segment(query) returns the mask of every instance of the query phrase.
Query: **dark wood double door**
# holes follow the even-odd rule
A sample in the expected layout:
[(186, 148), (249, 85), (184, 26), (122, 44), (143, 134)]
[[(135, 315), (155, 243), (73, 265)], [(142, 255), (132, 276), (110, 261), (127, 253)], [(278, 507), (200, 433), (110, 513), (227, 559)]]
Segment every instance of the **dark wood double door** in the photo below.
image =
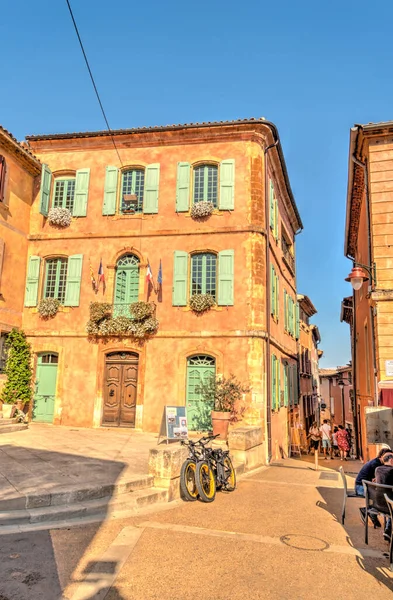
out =
[(106, 355), (104, 389), (104, 403), (102, 425), (108, 426), (127, 427), (135, 427), (137, 392), (138, 366), (138, 354), (127, 352), (117, 352)]

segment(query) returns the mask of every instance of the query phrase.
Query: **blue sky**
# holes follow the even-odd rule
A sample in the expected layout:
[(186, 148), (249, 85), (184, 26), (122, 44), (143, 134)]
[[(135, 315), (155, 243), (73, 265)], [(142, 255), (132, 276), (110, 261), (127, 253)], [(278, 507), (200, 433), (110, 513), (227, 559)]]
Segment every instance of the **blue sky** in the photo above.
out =
[[(362, 0), (332, 0), (328, 3), (308, 0), (282, 0), (276, 3), (251, 0), (244, 4), (233, 0), (192, 3), (170, 0), (164, 2), (134, 3), (124, 0), (70, 0), (111, 127), (116, 128), (264, 116), (278, 125), (293, 190), (304, 224), (304, 230), (297, 239), (298, 291), (309, 296), (319, 311), (313, 320), (320, 328), (324, 353), (323, 366), (345, 364), (350, 358), (348, 325), (339, 323), (341, 298), (352, 293), (344, 279), (350, 270), (350, 263), (343, 255), (343, 244), (348, 156), (349, 130), (353, 124), (392, 119), (393, 79), (392, 75), (393, 53), (391, 26), (393, 19), (393, 4), (387, 0), (374, 3)], [(0, 36), (3, 53), (0, 89), (0, 122), (20, 140), (27, 134), (101, 129), (105, 127), (74, 32), (65, 0), (5, 2), (1, 10)]]

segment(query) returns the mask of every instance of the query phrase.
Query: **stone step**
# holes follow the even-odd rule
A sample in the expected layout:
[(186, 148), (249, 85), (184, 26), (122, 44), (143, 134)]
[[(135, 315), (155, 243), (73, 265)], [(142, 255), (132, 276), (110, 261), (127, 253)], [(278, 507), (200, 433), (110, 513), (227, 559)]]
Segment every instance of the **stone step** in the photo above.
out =
[(147, 475), (138, 475), (131, 478), (111, 484), (89, 484), (82, 488), (80, 484), (61, 486), (48, 490), (44, 490), (40, 493), (34, 493), (18, 494), (13, 497), (0, 499), (0, 515), (5, 511), (13, 511), (26, 509), (41, 508), (52, 506), (59, 506), (86, 502), (94, 500), (104, 499), (107, 503), (113, 498), (126, 493), (151, 488), (153, 485), (154, 477)]
[(17, 423), (15, 419), (3, 419), (0, 423), (0, 434), (4, 434), (13, 433), (18, 431), (22, 431), (28, 429), (28, 424), (21, 423)]
[(79, 519), (84, 518), (96, 518), (96, 520), (101, 521), (114, 516), (118, 513), (122, 515), (129, 513), (135, 512), (139, 509), (161, 502), (166, 502), (168, 499), (168, 490), (161, 488), (149, 488), (146, 489), (128, 492), (113, 498), (104, 498), (82, 502), (77, 502), (69, 504), (11, 511), (4, 511), (0, 512), (0, 535), (2, 532), (2, 528), (14, 525), (22, 526), (31, 524), (46, 523), (53, 524), (53, 523)]

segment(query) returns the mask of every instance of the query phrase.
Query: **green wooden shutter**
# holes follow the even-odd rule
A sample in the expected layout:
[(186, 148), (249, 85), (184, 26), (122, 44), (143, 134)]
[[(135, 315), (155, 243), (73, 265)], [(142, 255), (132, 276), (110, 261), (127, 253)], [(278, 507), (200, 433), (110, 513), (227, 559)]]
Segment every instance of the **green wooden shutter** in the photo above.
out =
[(48, 214), (49, 208), (50, 194), (52, 177), (52, 173), (48, 165), (44, 164), (42, 166), (41, 182), (40, 197), (40, 205), (39, 212), (45, 216), (49, 215)]
[(220, 188), (219, 205), (219, 209), (224, 210), (234, 210), (234, 201), (235, 179), (235, 159), (226, 159), (221, 162), (220, 167)]
[(284, 330), (287, 331), (288, 331), (288, 320), (287, 303), (287, 293), (285, 289), (284, 290)]
[(188, 267), (188, 253), (181, 251), (174, 251), (174, 265), (173, 288), (173, 300), (172, 302), (173, 306), (187, 306), (187, 289)]
[(276, 360), (277, 372), (277, 407), (280, 408), (281, 406), (281, 361), (279, 358)]
[(106, 168), (106, 172), (104, 188), (104, 199), (102, 213), (104, 215), (114, 215), (116, 211), (117, 190), (118, 182), (118, 167), (108, 166)]
[(271, 409), (274, 410), (276, 409), (276, 373), (276, 358), (274, 354), (272, 354), (271, 357)]
[(75, 196), (73, 212), (73, 216), (87, 216), (87, 207), (89, 186), (90, 172), (90, 168), (76, 170)]
[(41, 257), (37, 256), (30, 256), (28, 264), (24, 304), (26, 307), (37, 306), (40, 268)]
[(218, 258), (218, 283), (217, 304), (223, 306), (230, 306), (234, 305), (234, 249), (219, 251)]
[(288, 298), (288, 330), (291, 335), (293, 335), (293, 301), (291, 297), (289, 295)]
[(279, 222), (278, 213), (278, 201), (276, 197), (275, 196), (274, 203), (274, 236), (277, 241), (278, 239), (278, 226)]
[(189, 163), (183, 162), (179, 162), (177, 168), (177, 177), (176, 200), (176, 212), (186, 212), (189, 210), (190, 194), (190, 176), (191, 168)]
[(83, 255), (73, 255), (68, 257), (67, 277), (65, 295), (65, 299), (64, 306), (79, 306), (80, 294), (81, 277), (82, 271)]
[(149, 214), (158, 213), (159, 182), (160, 176), (160, 164), (158, 163), (147, 165), (145, 172), (144, 197), (143, 208), (143, 212)]
[(296, 325), (295, 336), (298, 341), (300, 334), (299, 313), (299, 304), (297, 303), (296, 302), (295, 311)]
[(274, 214), (275, 216), (274, 209), (274, 189), (273, 182), (270, 178), (269, 182), (270, 188), (269, 192), (270, 196), (270, 227), (274, 232)]
[(288, 363), (284, 363), (284, 406), (287, 407), (288, 405), (288, 398), (289, 400), (288, 391), (289, 393), (288, 386), (288, 367), (289, 369)]
[(271, 303), (270, 312), (273, 317), (275, 314), (275, 271), (273, 266), (271, 264), (270, 279), (270, 283)]
[(278, 322), (279, 318), (279, 279), (277, 275), (276, 277), (276, 299), (275, 312), (277, 320)]

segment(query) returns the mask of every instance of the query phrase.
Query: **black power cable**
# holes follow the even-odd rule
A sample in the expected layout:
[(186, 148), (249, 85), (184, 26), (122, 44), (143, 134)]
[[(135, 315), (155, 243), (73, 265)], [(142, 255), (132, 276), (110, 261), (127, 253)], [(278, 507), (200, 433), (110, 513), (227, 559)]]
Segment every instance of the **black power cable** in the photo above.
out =
[(70, 4), (69, 0), (66, 1), (73, 23), (80, 45), (85, 61), (96, 95), (109, 132), (111, 136), (112, 141), (120, 162), (120, 163), (123, 168), (123, 164), (110, 127), (96, 86), (92, 72), (90, 68), (89, 64), (84, 48), (78, 29)]

